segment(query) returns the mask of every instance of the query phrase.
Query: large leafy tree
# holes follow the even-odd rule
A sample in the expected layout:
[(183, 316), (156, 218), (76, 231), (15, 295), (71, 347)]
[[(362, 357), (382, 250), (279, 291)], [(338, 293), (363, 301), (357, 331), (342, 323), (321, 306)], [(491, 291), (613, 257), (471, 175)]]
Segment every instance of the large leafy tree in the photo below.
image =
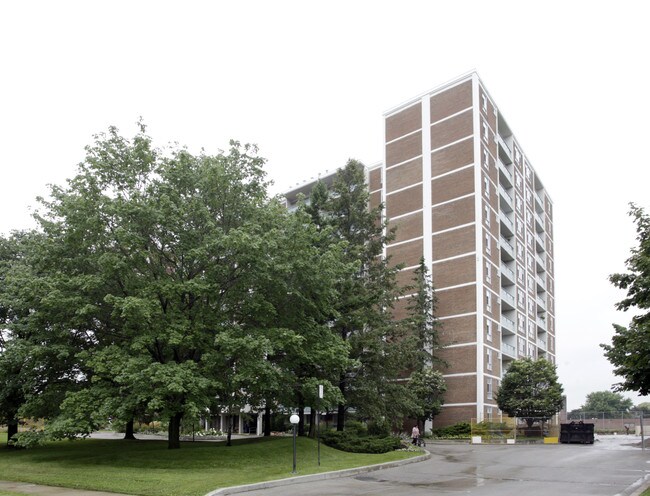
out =
[[(347, 347), (327, 333), (328, 340), (319, 340), (336, 299), (332, 281), (339, 281), (345, 266), (336, 243), (315, 251), (320, 233), (267, 197), (262, 160), (254, 147), (233, 142), (228, 153), (193, 155), (183, 148), (156, 150), (142, 127), (132, 140), (122, 137), (115, 128), (97, 136), (74, 178), (64, 187), (53, 187), (38, 216), (46, 249), (20, 286), (30, 302), (30, 316), (14, 324), (15, 328), (28, 324), (43, 336), (60, 336), (67, 356), (72, 358), (68, 371), (80, 386), (70, 390), (61, 405), (63, 412), (48, 426), (54, 435), (72, 435), (96, 428), (100, 420), (110, 414), (125, 422), (139, 413), (155, 414), (169, 421), (169, 447), (178, 449), (181, 419), (213, 407), (232, 412), (247, 403), (257, 405), (262, 397), (273, 400), (297, 377), (327, 379), (327, 373), (318, 368), (318, 359), (335, 371), (346, 366)], [(295, 400), (284, 395), (287, 405)]]
[(619, 414), (628, 412), (633, 405), (632, 400), (623, 396), (622, 394), (609, 391), (596, 391), (588, 394), (586, 398), (585, 403), (581, 406), (581, 410), (585, 412), (594, 412), (603, 413), (609, 417), (621, 416)]
[(513, 361), (503, 379), (497, 394), (497, 403), (499, 408), (510, 416), (524, 418), (530, 427), (537, 420), (547, 420), (561, 410), (563, 403), (563, 389), (558, 380), (555, 366), (549, 361), (542, 359), (536, 361), (528, 358)]
[(39, 281), (40, 264), (44, 256), (45, 237), (33, 232), (15, 232), (10, 237), (0, 239), (0, 304), (2, 321), (0, 327), (0, 421), (8, 425), (8, 442), (13, 442), (12, 437), (16, 434), (19, 417), (26, 417), (50, 419), (58, 415), (61, 402), (66, 392), (75, 388), (79, 382), (77, 363), (74, 356), (75, 352), (84, 348), (87, 339), (77, 334), (70, 334), (62, 327), (36, 310), (37, 307), (48, 307), (51, 303), (51, 288)]
[(642, 208), (632, 204), (630, 213), (636, 224), (638, 247), (631, 249), (631, 255), (626, 261), (627, 272), (610, 275), (610, 280), (615, 287), (628, 291), (626, 297), (616, 305), (617, 309), (624, 311), (635, 309), (644, 311), (633, 317), (628, 327), (614, 324), (614, 333), (611, 344), (602, 344), (607, 358), (615, 367), (614, 372), (624, 380), (615, 386), (618, 391), (636, 391), (643, 395), (650, 394), (650, 217)]

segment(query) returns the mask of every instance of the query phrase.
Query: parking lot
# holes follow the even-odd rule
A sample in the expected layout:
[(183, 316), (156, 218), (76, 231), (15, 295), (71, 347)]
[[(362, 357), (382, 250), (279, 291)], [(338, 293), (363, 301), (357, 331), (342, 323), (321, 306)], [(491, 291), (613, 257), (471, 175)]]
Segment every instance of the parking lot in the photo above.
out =
[(423, 462), (336, 479), (314, 481), (248, 492), (246, 496), (295, 496), (366, 495), (415, 496), (437, 494), (467, 494), (485, 496), (498, 496), (598, 495), (631, 495), (646, 475), (650, 473), (650, 450), (643, 451), (631, 445), (640, 441), (639, 437), (621, 435), (616, 436), (599, 436), (593, 445), (566, 444), (552, 445), (501, 445), (431, 444), (427, 446), (432, 455), (430, 459)]

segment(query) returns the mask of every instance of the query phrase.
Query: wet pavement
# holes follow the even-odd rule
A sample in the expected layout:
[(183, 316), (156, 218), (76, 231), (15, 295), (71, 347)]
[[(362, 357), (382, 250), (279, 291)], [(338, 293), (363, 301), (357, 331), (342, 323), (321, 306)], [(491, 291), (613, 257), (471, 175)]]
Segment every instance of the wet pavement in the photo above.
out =
[[(597, 436), (594, 445), (484, 445), (429, 443), (427, 448), (431, 453), (431, 458), (420, 462), (343, 477), (299, 482), (294, 479), (273, 487), (244, 492), (245, 496), (417, 496), (469, 494), (479, 496), (541, 496), (557, 495), (588, 496), (637, 496), (646, 485), (642, 481), (650, 479), (650, 449), (642, 450), (638, 447), (641, 438), (631, 435)], [(12, 491), (43, 496), (116, 496), (115, 493), (96, 492), (0, 481), (0, 490)], [(219, 494), (240, 492), (237, 487), (232, 492), (227, 490), (213, 492)]]
[(650, 450), (643, 451), (631, 445), (640, 441), (637, 436), (600, 436), (593, 445), (499, 445), (429, 444), (426, 448), (433, 454), (429, 460), (400, 467), (331, 480), (323, 480), (246, 492), (245, 496), (330, 496), (339, 495), (416, 496), (436, 494), (468, 494), (482, 496), (542, 496), (555, 495), (598, 496), (630, 495), (645, 476), (650, 476)]

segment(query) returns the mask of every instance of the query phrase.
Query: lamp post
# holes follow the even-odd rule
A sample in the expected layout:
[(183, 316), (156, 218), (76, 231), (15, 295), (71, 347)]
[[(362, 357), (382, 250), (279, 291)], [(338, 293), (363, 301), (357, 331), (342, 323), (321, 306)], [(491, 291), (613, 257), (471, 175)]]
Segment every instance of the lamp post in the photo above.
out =
[(293, 429), (293, 468), (292, 473), (297, 473), (296, 470), (296, 431), (297, 423), (298, 425), (300, 419), (298, 415), (294, 413), (294, 414), (291, 415), (289, 420), (292, 425)]

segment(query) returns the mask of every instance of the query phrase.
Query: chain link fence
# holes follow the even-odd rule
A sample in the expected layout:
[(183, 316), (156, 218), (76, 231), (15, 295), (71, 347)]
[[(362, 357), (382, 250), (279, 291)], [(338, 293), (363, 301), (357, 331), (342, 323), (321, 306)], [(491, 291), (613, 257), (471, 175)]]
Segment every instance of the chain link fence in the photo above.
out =
[(594, 424), (594, 431), (598, 434), (631, 434), (640, 435), (642, 423), (646, 431), (648, 430), (648, 418), (650, 414), (645, 414), (639, 411), (617, 412), (607, 412), (579, 411), (575, 410), (570, 412), (560, 414), (561, 423), (580, 422)]

